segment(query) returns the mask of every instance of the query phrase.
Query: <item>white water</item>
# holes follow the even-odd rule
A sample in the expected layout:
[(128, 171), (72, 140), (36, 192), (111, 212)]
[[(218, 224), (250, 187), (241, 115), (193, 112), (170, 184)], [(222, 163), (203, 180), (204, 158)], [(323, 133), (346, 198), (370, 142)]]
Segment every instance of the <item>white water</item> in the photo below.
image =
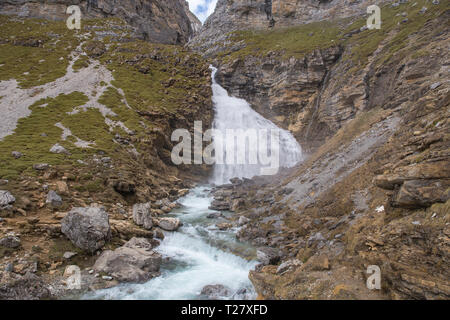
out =
[[(172, 300), (199, 299), (207, 298), (200, 295), (202, 288), (207, 285), (222, 284), (230, 289), (230, 295), (220, 298), (227, 299), (252, 299), (256, 297), (252, 286), (248, 278), (249, 271), (256, 265), (256, 261), (249, 261), (230, 252), (234, 252), (250, 255), (254, 254), (254, 249), (236, 241), (234, 234), (236, 230), (220, 231), (215, 226), (218, 220), (205, 218), (209, 213), (216, 212), (208, 209), (212, 199), (209, 195), (209, 187), (198, 187), (191, 190), (189, 194), (180, 200), (181, 208), (174, 211), (171, 215), (181, 219), (183, 226), (175, 233), (166, 233), (166, 238), (156, 250), (162, 254), (165, 261), (161, 268), (162, 275), (144, 284), (123, 284), (110, 289), (101, 290), (88, 294), (83, 298), (90, 299), (131, 299), (135, 300), (154, 299)], [(247, 289), (245, 294), (236, 293), (243, 289)]]
[[(212, 83), (213, 99), (215, 114), (213, 128), (221, 132), (224, 139), (223, 146), (224, 154), (227, 145), (234, 146), (234, 151), (235, 157), (243, 153), (243, 157), (246, 158), (245, 164), (236, 164), (236, 162), (229, 164), (226, 160), (224, 164), (215, 164), (212, 182), (216, 184), (223, 184), (228, 183), (231, 178), (240, 177), (251, 178), (261, 174), (261, 168), (268, 167), (267, 163), (263, 163), (259, 157), (257, 164), (252, 164), (249, 160), (249, 155), (253, 152), (257, 153), (263, 151), (268, 154), (272, 155), (279, 154), (277, 161), (280, 167), (292, 167), (302, 160), (302, 152), (301, 147), (289, 131), (278, 128), (275, 124), (263, 117), (251, 108), (251, 107), (245, 100), (230, 96), (225, 89), (216, 82), (215, 77), (217, 69), (212, 67)], [(279, 144), (270, 145), (270, 137), (265, 145), (261, 146), (261, 139), (258, 144), (250, 143), (247, 140), (244, 147), (238, 145), (234, 137), (225, 137), (225, 132), (230, 129), (253, 129), (259, 132), (267, 130), (269, 134), (271, 130), (279, 133)]]
[[(248, 245), (238, 242), (235, 237), (236, 229), (221, 231), (214, 226), (225, 219), (208, 219), (207, 214), (216, 212), (208, 209), (212, 201), (209, 186), (193, 188), (190, 193), (179, 201), (182, 207), (173, 211), (170, 215), (181, 219), (183, 226), (175, 233), (165, 232), (166, 238), (156, 250), (162, 254), (164, 260), (161, 270), (162, 275), (144, 284), (123, 284), (113, 288), (98, 291), (87, 294), (82, 298), (89, 299), (160, 299), (168, 300), (175, 299), (205, 299), (201, 294), (202, 288), (207, 285), (220, 284), (230, 289), (229, 295), (219, 298), (226, 299), (255, 299), (256, 295), (253, 287), (248, 278), (248, 273), (257, 263), (253, 260), (247, 260), (242, 257), (254, 257), (256, 251)], [(291, 167), (301, 160), (301, 148), (290, 133), (277, 127), (271, 122), (254, 111), (245, 100), (231, 97), (214, 79), (217, 70), (213, 68), (213, 100), (215, 108), (215, 115), (214, 128), (223, 131), (227, 129), (258, 129), (279, 130), (280, 146), (275, 146), (280, 155), (279, 164), (283, 167)], [(227, 183), (230, 178), (239, 177), (249, 178), (260, 174), (261, 164), (234, 164), (215, 165), (213, 181), (218, 184)], [(257, 147), (249, 144), (245, 149), (247, 153)]]

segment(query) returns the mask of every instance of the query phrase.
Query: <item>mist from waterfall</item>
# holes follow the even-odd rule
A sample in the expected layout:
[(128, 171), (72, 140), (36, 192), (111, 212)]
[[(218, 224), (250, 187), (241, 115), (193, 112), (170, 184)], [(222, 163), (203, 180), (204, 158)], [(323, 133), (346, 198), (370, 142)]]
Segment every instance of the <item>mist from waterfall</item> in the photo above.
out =
[[(222, 138), (219, 144), (219, 139), (213, 138), (217, 155), (217, 149), (222, 149), (225, 159), (227, 155), (227, 146), (231, 147), (237, 160), (239, 157), (247, 159), (243, 164), (238, 161), (232, 163), (226, 160), (223, 164), (215, 163), (212, 182), (216, 184), (223, 184), (228, 183), (231, 178), (251, 178), (255, 176), (262, 175), (261, 173), (268, 165), (258, 156), (258, 161), (252, 163), (249, 155), (256, 154), (260, 155), (263, 150), (269, 156), (276, 156), (279, 167), (292, 167), (302, 160), (302, 152), (301, 147), (291, 133), (278, 127), (273, 123), (252, 109), (250, 105), (243, 99), (230, 96), (227, 91), (216, 82), (215, 77), (217, 69), (211, 66), (212, 72), (212, 81), (213, 101), (215, 113), (213, 128), (221, 133)], [(225, 131), (234, 129), (235, 133), (238, 129), (245, 130), (252, 129), (267, 136), (265, 140), (258, 137), (258, 143), (253, 143), (250, 139), (240, 140), (245, 142), (245, 146), (239, 144), (239, 140), (234, 137), (226, 136)], [(275, 133), (279, 137), (277, 143), (273, 143), (274, 139), (271, 133)]]

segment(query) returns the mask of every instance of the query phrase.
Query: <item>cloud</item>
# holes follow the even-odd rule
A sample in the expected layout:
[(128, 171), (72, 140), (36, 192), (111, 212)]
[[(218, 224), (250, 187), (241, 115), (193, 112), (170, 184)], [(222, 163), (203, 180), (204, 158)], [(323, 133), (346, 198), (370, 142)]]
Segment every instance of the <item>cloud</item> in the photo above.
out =
[(217, 0), (186, 0), (188, 1), (190, 10), (197, 16), (202, 23), (204, 23), (208, 16), (212, 14), (214, 12), (217, 2)]

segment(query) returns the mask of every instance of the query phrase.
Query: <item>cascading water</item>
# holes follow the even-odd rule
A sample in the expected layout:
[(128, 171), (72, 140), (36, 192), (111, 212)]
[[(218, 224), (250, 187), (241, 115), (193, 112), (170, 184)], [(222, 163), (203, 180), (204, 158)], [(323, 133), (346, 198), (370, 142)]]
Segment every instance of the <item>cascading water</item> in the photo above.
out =
[[(256, 294), (248, 276), (249, 271), (256, 265), (256, 261), (251, 260), (255, 255), (255, 249), (248, 245), (237, 241), (235, 236), (236, 228), (225, 231), (217, 229), (216, 224), (227, 220), (221, 217), (210, 219), (206, 216), (216, 211), (208, 209), (212, 201), (210, 194), (211, 186), (200, 186), (191, 190), (189, 194), (178, 201), (182, 207), (171, 212), (170, 216), (179, 218), (183, 225), (176, 233), (165, 233), (165, 238), (156, 250), (161, 253), (164, 258), (160, 276), (142, 284), (123, 284), (113, 288), (92, 292), (85, 295), (83, 299), (197, 299), (208, 298), (201, 295), (202, 288), (208, 285), (222, 285), (228, 289), (227, 293), (219, 297), (223, 299), (255, 299)], [(221, 132), (227, 129), (263, 129), (279, 131), (279, 145), (274, 146), (280, 153), (280, 166), (288, 167), (296, 164), (301, 158), (301, 149), (291, 134), (278, 128), (274, 124), (253, 111), (245, 100), (230, 97), (224, 89), (213, 80), (213, 96), (216, 115), (213, 127)], [(250, 177), (260, 174), (261, 164), (220, 165), (215, 164), (214, 183), (225, 183), (232, 177)], [(256, 146), (248, 145), (245, 151), (252, 151)], [(222, 212), (227, 217), (233, 213)], [(213, 69), (213, 79), (217, 70)]]
[[(216, 149), (223, 149), (224, 160), (222, 164), (215, 164), (212, 182), (216, 184), (224, 184), (229, 182), (229, 179), (237, 177), (242, 178), (251, 178), (261, 174), (263, 168), (267, 166), (259, 157), (257, 163), (252, 163), (249, 158), (249, 154), (256, 154), (265, 153), (269, 155), (275, 155), (279, 156), (277, 160), (279, 167), (292, 167), (302, 160), (302, 154), (301, 147), (289, 131), (278, 128), (275, 124), (268, 120), (252, 109), (250, 105), (244, 100), (228, 95), (227, 91), (216, 82), (215, 77), (217, 69), (211, 66), (212, 72), (212, 79), (213, 100), (215, 112), (215, 118), (213, 124), (213, 128), (219, 132), (222, 138), (221, 142), (216, 144)], [(232, 135), (226, 136), (227, 129), (235, 131), (249, 129), (257, 133), (258, 140), (257, 144), (245, 139), (240, 139), (241, 143)], [(273, 144), (270, 135), (271, 132), (277, 132), (279, 137), (279, 143)], [(234, 156), (232, 162), (227, 161), (227, 147), (230, 147)], [(238, 157), (245, 159), (244, 163), (238, 163)], [(262, 141), (261, 136), (267, 135), (267, 141)]]

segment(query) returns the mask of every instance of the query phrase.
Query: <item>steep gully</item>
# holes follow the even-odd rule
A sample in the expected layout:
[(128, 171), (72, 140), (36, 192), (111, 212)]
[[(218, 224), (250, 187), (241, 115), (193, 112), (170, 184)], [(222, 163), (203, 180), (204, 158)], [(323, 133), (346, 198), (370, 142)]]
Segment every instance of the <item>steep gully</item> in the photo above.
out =
[[(187, 195), (178, 201), (182, 207), (171, 212), (170, 216), (180, 218), (184, 226), (176, 233), (167, 233), (165, 239), (157, 249), (165, 258), (161, 271), (162, 275), (144, 284), (126, 284), (88, 294), (83, 298), (90, 299), (205, 299), (209, 298), (232, 299), (256, 299), (256, 293), (248, 277), (248, 272), (256, 266), (255, 255), (255, 248), (245, 243), (237, 241), (235, 236), (238, 226), (228, 230), (219, 230), (215, 224), (225, 221), (232, 213), (223, 211), (223, 217), (212, 215), (217, 212), (209, 208), (213, 199), (210, 193), (214, 185), (227, 183), (231, 178), (250, 178), (259, 174), (262, 164), (249, 164), (247, 160), (244, 164), (216, 164), (209, 184), (196, 187)], [(216, 69), (211, 67), (213, 81), (212, 85), (215, 116), (213, 127), (220, 132), (230, 129), (255, 129), (259, 132), (277, 131), (279, 135), (279, 144), (267, 143), (267, 154), (278, 153), (280, 167), (292, 167), (303, 159), (301, 147), (289, 132), (279, 128), (253, 110), (245, 100), (230, 96), (215, 80)], [(241, 148), (228, 138), (221, 145), (214, 139), (216, 149), (232, 144), (236, 156), (243, 152), (250, 154), (257, 147), (247, 140), (245, 148)], [(208, 285), (224, 286), (212, 295), (205, 295), (202, 289)]]

